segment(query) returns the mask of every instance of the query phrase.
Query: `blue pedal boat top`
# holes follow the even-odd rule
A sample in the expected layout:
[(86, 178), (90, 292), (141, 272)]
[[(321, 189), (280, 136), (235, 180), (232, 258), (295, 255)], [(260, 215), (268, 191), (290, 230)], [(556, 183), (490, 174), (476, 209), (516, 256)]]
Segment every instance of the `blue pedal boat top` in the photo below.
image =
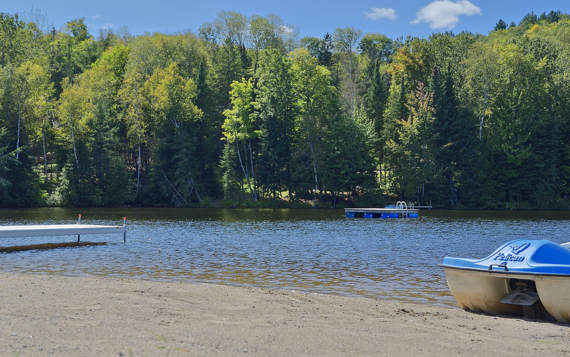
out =
[(570, 250), (548, 240), (514, 240), (506, 243), (487, 257), (482, 259), (472, 259), (449, 257), (445, 257), (441, 266), (445, 268), (451, 268), (469, 270), (486, 271), (496, 273), (504, 273), (561, 276), (570, 276)]

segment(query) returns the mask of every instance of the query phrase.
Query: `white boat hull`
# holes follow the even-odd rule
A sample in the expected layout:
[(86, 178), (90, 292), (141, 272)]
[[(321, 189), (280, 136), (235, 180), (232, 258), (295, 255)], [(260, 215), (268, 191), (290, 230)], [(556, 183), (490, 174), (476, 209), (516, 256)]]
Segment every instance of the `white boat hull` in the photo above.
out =
[(553, 316), (557, 321), (562, 322), (570, 323), (570, 277), (539, 276), (534, 279), (540, 299), (545, 308), (551, 316)]
[(491, 272), (444, 267), (448, 285), (459, 307), (467, 310), (495, 314), (519, 314), (523, 312), (521, 306), (501, 303), (501, 299), (512, 291), (509, 286), (509, 279), (534, 280), (540, 300), (547, 312), (559, 322), (570, 323), (570, 276), (559, 276), (505, 273), (501, 272)]

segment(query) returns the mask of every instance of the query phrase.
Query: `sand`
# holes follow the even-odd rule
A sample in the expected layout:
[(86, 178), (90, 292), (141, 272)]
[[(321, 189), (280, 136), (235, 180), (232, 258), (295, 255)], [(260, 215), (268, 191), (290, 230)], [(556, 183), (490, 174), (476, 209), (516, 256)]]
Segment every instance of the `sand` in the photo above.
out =
[(533, 321), (510, 317), (499, 317), (470, 313), (459, 309), (373, 299), (207, 284), (171, 283), (101, 277), (67, 277), (51, 275), (0, 273), (0, 356), (9, 356), (311, 356), (435, 356), (448, 355), (553, 356), (570, 355), (570, 325)]

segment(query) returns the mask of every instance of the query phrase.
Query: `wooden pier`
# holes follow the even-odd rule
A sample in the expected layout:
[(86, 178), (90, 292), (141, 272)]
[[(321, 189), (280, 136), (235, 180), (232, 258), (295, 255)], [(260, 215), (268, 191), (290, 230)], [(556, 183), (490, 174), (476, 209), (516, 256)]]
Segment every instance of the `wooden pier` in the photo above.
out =
[(348, 218), (382, 218), (386, 219), (393, 218), (419, 218), (419, 212), (418, 208), (408, 207), (406, 203), (400, 200), (394, 207), (376, 208), (345, 208), (345, 216)]

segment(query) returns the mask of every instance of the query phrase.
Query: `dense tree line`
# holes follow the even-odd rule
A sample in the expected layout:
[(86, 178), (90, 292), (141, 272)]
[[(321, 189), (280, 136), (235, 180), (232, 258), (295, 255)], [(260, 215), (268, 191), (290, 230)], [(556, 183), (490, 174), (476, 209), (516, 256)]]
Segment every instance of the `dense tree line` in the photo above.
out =
[(315, 202), (326, 207), (349, 201), (359, 204), (378, 204), (401, 199), (450, 208), (567, 208), (570, 195), (570, 16), (553, 11), (539, 16), (530, 12), (518, 25), (500, 20), (489, 35), (438, 33), (426, 38), (390, 39), (380, 34), (363, 34), (354, 28), (340, 28), (322, 38), (306, 37), (299, 40), (297, 32), (277, 17), (246, 16), (224, 11), (194, 34), (128, 36), (106, 31), (93, 38), (82, 19), (70, 21), (62, 31), (41, 31), (35, 23), (22, 21), (18, 15), (0, 14), (0, 207), (24, 207), (44, 205), (85, 206), (161, 205), (166, 206), (208, 206), (223, 201), (231, 205), (267, 205)]

